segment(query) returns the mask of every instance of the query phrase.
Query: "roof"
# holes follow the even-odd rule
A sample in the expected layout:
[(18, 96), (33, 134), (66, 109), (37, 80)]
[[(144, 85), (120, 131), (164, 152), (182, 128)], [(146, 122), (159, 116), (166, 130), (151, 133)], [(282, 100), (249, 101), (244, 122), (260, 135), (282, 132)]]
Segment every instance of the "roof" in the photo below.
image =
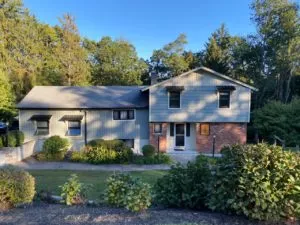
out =
[(28, 120), (39, 121), (43, 121), (48, 120), (49, 121), (52, 116), (53, 115), (34, 115)]
[(146, 86), (91, 86), (87, 87), (69, 86), (35, 86), (16, 107), (20, 109), (98, 109), (121, 108), (144, 108), (148, 107), (147, 95), (140, 92)]
[(229, 77), (223, 74), (217, 72), (206, 67), (199, 67), (181, 74), (177, 76), (163, 81), (144, 88), (141, 90), (144, 91), (148, 90), (151, 88), (157, 86), (161, 84), (166, 83), (176, 78), (185, 76), (191, 73), (195, 72), (199, 70), (202, 70), (220, 78), (222, 78), (224, 79), (240, 85), (250, 89), (254, 91), (258, 91), (258, 89), (252, 86), (237, 80)]

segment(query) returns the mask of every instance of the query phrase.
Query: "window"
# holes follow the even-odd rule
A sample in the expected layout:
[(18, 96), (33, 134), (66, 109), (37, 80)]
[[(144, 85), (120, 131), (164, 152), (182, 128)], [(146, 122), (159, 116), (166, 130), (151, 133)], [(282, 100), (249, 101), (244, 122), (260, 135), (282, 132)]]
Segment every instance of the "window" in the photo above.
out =
[(202, 135), (209, 136), (210, 134), (210, 125), (208, 124), (200, 124), (200, 135)]
[(46, 121), (36, 121), (36, 127), (37, 127), (36, 131), (36, 135), (48, 135), (49, 133), (49, 122), (48, 120)]
[(189, 137), (190, 135), (190, 123), (186, 123), (186, 136)]
[(67, 135), (70, 136), (80, 136), (81, 134), (81, 122), (79, 121), (68, 121), (68, 128)]
[(124, 142), (126, 146), (130, 148), (134, 148), (134, 139), (119, 139)]
[(230, 108), (230, 91), (219, 91), (219, 108)]
[(135, 115), (134, 114), (134, 110), (113, 110), (113, 119), (116, 120), (134, 120)]
[(169, 108), (180, 108), (180, 92), (169, 92)]
[(155, 124), (154, 125), (154, 131), (153, 132), (157, 134), (163, 133), (162, 132), (162, 125), (163, 124), (157, 123)]
[(174, 123), (170, 123), (170, 136), (174, 136)]

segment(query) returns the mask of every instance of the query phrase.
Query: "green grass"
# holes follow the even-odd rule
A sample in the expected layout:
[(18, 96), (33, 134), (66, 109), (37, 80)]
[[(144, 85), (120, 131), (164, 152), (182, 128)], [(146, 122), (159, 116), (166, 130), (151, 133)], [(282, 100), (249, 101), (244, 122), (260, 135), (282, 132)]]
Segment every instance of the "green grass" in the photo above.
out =
[[(58, 170), (29, 170), (28, 172), (33, 175), (36, 179), (36, 191), (38, 192), (42, 190), (49, 191), (55, 195), (59, 195), (60, 191), (59, 186), (64, 184), (70, 175), (74, 173), (78, 175), (80, 182), (87, 184), (91, 184), (93, 185), (91, 189), (88, 194), (89, 199), (97, 200), (101, 194), (105, 189), (105, 183), (107, 178), (115, 172), (101, 171), (80, 171)], [(148, 183), (152, 186), (156, 181), (156, 180), (166, 174), (166, 171), (154, 170), (150, 171), (141, 171), (127, 172), (134, 177), (138, 177), (143, 181)]]

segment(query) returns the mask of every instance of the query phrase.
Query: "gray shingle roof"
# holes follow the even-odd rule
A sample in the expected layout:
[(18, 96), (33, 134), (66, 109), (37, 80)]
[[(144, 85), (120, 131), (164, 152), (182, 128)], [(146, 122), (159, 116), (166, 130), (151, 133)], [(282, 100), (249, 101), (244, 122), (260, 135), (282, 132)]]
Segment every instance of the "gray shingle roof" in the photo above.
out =
[(88, 87), (66, 86), (36, 86), (30, 91), (18, 105), (17, 107), (21, 109), (24, 108), (47, 109), (55, 108), (56, 109), (84, 109), (89, 108), (96, 109), (101, 108), (105, 109), (112, 108), (143, 108), (148, 107), (148, 101), (147, 94), (140, 91), (146, 86), (94, 86)]

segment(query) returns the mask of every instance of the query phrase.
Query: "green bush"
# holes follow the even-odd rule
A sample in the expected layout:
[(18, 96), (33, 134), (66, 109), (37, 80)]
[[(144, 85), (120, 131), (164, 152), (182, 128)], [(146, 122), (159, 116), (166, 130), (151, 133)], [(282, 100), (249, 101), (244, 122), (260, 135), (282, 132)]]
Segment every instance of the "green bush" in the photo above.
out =
[(42, 152), (41, 151), (38, 155), (37, 153), (37, 159), (41, 160), (45, 159), (46, 160), (53, 160), (58, 161), (63, 160), (67, 151), (69, 147), (69, 144), (68, 139), (64, 138), (62, 138), (59, 136), (52, 136), (45, 141), (43, 145)]
[(16, 147), (21, 146), (24, 142), (24, 136), (23, 132), (15, 130), (16, 131), (9, 131), (7, 135), (8, 148), (9, 147)]
[(110, 140), (96, 139), (88, 142), (88, 145), (92, 147), (101, 147), (106, 149), (111, 150), (118, 152), (120, 152), (127, 148), (126, 144), (123, 141), (119, 140)]
[(216, 170), (210, 185), (210, 192), (208, 196), (208, 205), (210, 209), (226, 212), (232, 212), (245, 215), (249, 218), (263, 220), (275, 220), (280, 218), (280, 216), (291, 217), (299, 216), (300, 208), (300, 203), (299, 199), (300, 193), (300, 159), (299, 154), (284, 151), (279, 147), (263, 144), (256, 145), (238, 145), (231, 147), (227, 147), (222, 150), (223, 156), (217, 163), (218, 167)]
[(201, 156), (194, 162), (190, 162), (185, 166), (178, 164), (176, 166), (172, 166), (168, 174), (159, 179), (158, 180), (154, 187), (155, 193), (155, 198), (158, 203), (167, 206), (172, 207), (195, 208), (199, 209), (204, 207), (206, 202), (206, 197), (208, 193), (208, 185), (210, 178), (212, 175), (210, 169), (213, 160), (207, 157)]
[(5, 146), (5, 139), (3, 138), (6, 138), (2, 135), (0, 135), (0, 148), (6, 147)]
[(84, 151), (73, 151), (71, 155), (70, 160), (74, 162), (81, 162), (83, 163), (88, 162), (88, 159)]
[(117, 162), (120, 163), (128, 163), (132, 162), (134, 154), (131, 148), (125, 146), (125, 147), (122, 151), (116, 152), (118, 153), (117, 156)]
[(166, 154), (160, 153), (161, 154), (157, 154), (152, 157), (147, 157), (140, 155), (135, 155), (133, 158), (133, 163), (136, 164), (171, 164), (172, 162), (172, 160), (170, 156)]
[(32, 201), (35, 194), (35, 181), (34, 177), (27, 172), (15, 167), (11, 166), (5, 166), (0, 169), (0, 207), (3, 209), (12, 207), (21, 204), (33, 202)]
[(61, 191), (61, 197), (63, 198), (63, 202), (67, 205), (69, 205), (82, 204), (86, 202), (86, 200), (87, 186), (79, 182), (78, 177), (76, 174), (72, 174), (65, 184), (61, 186), (60, 185)]
[(155, 147), (151, 145), (144, 145), (142, 149), (142, 152), (145, 157), (153, 157), (155, 154)]
[(118, 155), (116, 151), (110, 150), (103, 147), (88, 147), (90, 146), (86, 147), (84, 151), (85, 151), (86, 156), (89, 163), (97, 164), (106, 163), (113, 163), (117, 161), (117, 159)]
[(105, 198), (108, 204), (119, 207), (124, 207), (133, 212), (137, 212), (145, 210), (150, 207), (151, 203), (151, 194), (149, 185), (142, 182), (138, 179), (133, 179), (130, 175), (124, 174), (114, 174), (108, 178), (107, 183), (107, 188), (105, 192)]

